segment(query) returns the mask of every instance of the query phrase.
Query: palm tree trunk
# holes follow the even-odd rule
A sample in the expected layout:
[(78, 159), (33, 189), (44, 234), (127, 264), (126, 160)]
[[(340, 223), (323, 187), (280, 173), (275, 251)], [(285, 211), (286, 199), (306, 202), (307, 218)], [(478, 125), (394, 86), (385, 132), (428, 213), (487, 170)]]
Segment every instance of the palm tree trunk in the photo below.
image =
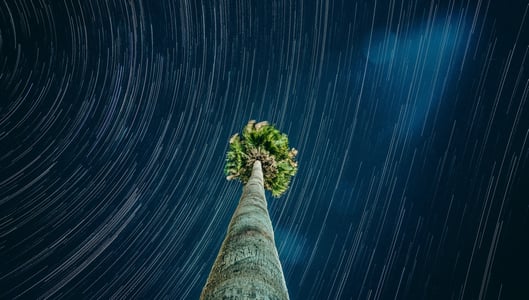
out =
[(283, 272), (275, 245), (273, 229), (267, 208), (267, 204), (264, 192), (262, 167), (260, 161), (255, 161), (250, 179), (244, 187), (242, 196), (232, 218), (225, 238), (201, 295), (200, 299), (289, 299)]

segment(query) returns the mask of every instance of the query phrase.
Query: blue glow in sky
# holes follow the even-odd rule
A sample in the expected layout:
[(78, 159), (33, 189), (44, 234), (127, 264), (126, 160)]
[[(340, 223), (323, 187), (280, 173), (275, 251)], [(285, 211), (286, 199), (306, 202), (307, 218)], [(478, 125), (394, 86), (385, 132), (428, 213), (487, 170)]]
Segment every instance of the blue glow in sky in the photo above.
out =
[(381, 28), (374, 30), (373, 34), (364, 40), (363, 51), (366, 58), (373, 66), (372, 80), (376, 80), (380, 88), (377, 98), (382, 99), (380, 104), (393, 106), (395, 115), (401, 114), (398, 120), (404, 124), (400, 132), (406, 132), (409, 127), (416, 133), (419, 129), (422, 135), (427, 121), (436, 115), (441, 100), (449, 94), (458, 73), (465, 50), (465, 45), (468, 37), (466, 24), (460, 15), (453, 14), (443, 18), (441, 17), (434, 18), (424, 23), (417, 24), (406, 30), (397, 27), (395, 31), (391, 31), (386, 28)]

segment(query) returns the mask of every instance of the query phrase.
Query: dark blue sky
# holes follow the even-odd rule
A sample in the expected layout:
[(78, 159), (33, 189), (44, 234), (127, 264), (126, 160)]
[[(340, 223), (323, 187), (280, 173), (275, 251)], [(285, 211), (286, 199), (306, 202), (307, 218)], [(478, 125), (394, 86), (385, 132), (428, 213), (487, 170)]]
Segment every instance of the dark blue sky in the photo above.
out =
[(267, 120), (289, 135), (291, 146), (299, 149), (299, 170), (288, 192), (278, 200), (269, 196), (269, 209), (291, 299), (528, 299), (529, 265), (529, 188), (529, 120), (529, 5), (523, 1), (510, 1), (508, 6), (498, 1), (251, 1), (161, 1), (149, 2), (67, 1), (9, 1), (0, 4), (0, 298), (137, 298), (198, 299), (242, 190), (238, 183), (225, 181), (223, 166), (229, 138), (251, 119)]

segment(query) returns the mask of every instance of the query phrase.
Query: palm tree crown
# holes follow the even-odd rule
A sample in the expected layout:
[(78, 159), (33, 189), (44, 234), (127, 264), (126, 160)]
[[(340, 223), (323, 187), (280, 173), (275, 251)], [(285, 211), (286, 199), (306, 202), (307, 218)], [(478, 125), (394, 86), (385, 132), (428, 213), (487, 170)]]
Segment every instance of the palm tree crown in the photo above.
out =
[(251, 175), (253, 165), (256, 160), (261, 161), (264, 178), (264, 188), (271, 191), (273, 197), (279, 197), (287, 190), (292, 176), (296, 174), (298, 166), (295, 160), (297, 154), (297, 150), (293, 148), (289, 148), (287, 135), (280, 133), (280, 131), (265, 121), (257, 123), (255, 120), (250, 120), (243, 130), (242, 135), (237, 134), (233, 135), (230, 139), (225, 168), (225, 172), (228, 180), (239, 179), (243, 184), (247, 183)]

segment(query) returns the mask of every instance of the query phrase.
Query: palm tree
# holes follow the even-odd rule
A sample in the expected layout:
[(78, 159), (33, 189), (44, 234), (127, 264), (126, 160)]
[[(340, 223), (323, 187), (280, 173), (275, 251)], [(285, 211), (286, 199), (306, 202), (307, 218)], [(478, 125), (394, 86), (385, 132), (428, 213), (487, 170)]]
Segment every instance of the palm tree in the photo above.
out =
[(271, 191), (274, 197), (279, 197), (287, 190), (291, 178), (297, 171), (297, 164), (295, 158), (297, 151), (288, 147), (288, 137), (266, 122), (259, 122), (251, 121), (245, 126), (241, 138), (237, 133), (231, 138), (227, 158), (225, 170), (228, 180), (239, 179), (244, 185), (242, 196), (230, 222), (227, 233), (201, 295), (200, 299), (289, 299), (285, 280), (275, 244), (273, 229), (267, 208), (267, 204), (264, 191), (265, 188)]

